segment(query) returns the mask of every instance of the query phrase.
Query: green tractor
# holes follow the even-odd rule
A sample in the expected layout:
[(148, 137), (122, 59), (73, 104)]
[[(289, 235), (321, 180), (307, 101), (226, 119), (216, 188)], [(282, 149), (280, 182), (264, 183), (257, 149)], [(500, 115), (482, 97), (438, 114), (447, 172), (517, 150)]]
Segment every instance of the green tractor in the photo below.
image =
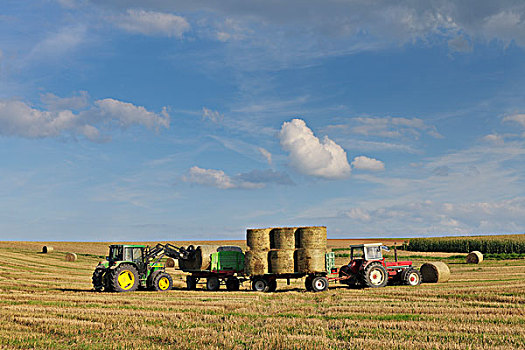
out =
[(191, 252), (182, 248), (176, 247), (170, 244), (159, 244), (152, 248), (142, 245), (109, 245), (109, 256), (96, 267), (93, 273), (92, 279), (94, 290), (98, 292), (104, 291), (123, 292), (128, 292), (137, 290), (138, 288), (159, 291), (169, 291), (173, 286), (173, 281), (171, 276), (166, 272), (164, 266), (159, 262), (164, 255), (177, 259), (186, 259)]

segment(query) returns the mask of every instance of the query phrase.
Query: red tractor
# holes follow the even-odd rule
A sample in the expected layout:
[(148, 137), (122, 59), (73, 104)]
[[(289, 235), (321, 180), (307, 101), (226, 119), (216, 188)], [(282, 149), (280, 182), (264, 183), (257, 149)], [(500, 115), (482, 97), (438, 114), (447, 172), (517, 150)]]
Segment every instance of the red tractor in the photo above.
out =
[(376, 288), (386, 286), (387, 283), (398, 284), (406, 284), (412, 286), (416, 286), (420, 284), (422, 279), (420, 271), (413, 267), (412, 261), (397, 261), (397, 250), (396, 255), (395, 262), (386, 262), (382, 254), (382, 250), (389, 250), (381, 243), (374, 243), (370, 244), (351, 245), (350, 263), (339, 268), (339, 282), (353, 286), (359, 286)]

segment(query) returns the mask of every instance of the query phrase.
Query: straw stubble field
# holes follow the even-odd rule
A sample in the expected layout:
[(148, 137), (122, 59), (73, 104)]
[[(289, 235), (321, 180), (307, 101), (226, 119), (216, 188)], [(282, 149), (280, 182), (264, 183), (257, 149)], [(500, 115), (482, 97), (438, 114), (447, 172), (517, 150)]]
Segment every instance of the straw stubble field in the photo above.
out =
[[(452, 272), (451, 281), (443, 284), (424, 284), (418, 287), (394, 286), (378, 289), (350, 289), (336, 285), (327, 292), (316, 294), (305, 291), (301, 279), (289, 286), (281, 282), (277, 293), (261, 294), (245, 290), (237, 292), (184, 291), (183, 276), (172, 269), (168, 269), (175, 277), (175, 289), (169, 292), (97, 293), (91, 291), (91, 272), (107, 249), (107, 243), (52, 243), (56, 250), (50, 254), (37, 253), (43, 243), (18, 243), (0, 242), (0, 348), (109, 349), (213, 348), (242, 349), (326, 349), (331, 348), (350, 349), (525, 349), (525, 260), (485, 261), (480, 265), (466, 265), (463, 259), (447, 260)], [(76, 262), (65, 262), (65, 254), (72, 250), (79, 256)], [(338, 258), (339, 265), (348, 258)], [(415, 260), (418, 267), (424, 260)]]

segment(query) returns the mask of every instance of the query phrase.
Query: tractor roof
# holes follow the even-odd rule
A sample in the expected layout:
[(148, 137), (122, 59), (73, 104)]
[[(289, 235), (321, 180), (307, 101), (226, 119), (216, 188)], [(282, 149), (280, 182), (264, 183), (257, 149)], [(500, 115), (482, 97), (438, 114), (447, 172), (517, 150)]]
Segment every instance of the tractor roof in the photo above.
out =
[(350, 245), (350, 248), (355, 248), (372, 247), (381, 246), (384, 244), (380, 243), (365, 243), (367, 244)]
[(124, 247), (139, 248), (143, 248), (146, 246), (144, 245), (137, 245), (121, 244), (113, 244), (115, 245), (111, 245), (111, 247), (117, 247), (121, 246)]

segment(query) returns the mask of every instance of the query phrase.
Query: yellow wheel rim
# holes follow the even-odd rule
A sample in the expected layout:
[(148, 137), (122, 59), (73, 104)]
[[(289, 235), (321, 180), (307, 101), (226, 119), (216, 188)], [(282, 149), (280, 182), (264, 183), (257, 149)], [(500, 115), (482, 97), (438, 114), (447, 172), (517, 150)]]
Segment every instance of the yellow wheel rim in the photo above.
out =
[(165, 277), (163, 277), (159, 280), (158, 285), (161, 290), (167, 290), (169, 288), (170, 284), (169, 279)]
[(135, 280), (135, 276), (132, 272), (128, 270), (125, 270), (120, 273), (118, 277), (118, 281), (119, 287), (123, 289), (124, 290), (128, 290), (132, 288), (134, 284)]

